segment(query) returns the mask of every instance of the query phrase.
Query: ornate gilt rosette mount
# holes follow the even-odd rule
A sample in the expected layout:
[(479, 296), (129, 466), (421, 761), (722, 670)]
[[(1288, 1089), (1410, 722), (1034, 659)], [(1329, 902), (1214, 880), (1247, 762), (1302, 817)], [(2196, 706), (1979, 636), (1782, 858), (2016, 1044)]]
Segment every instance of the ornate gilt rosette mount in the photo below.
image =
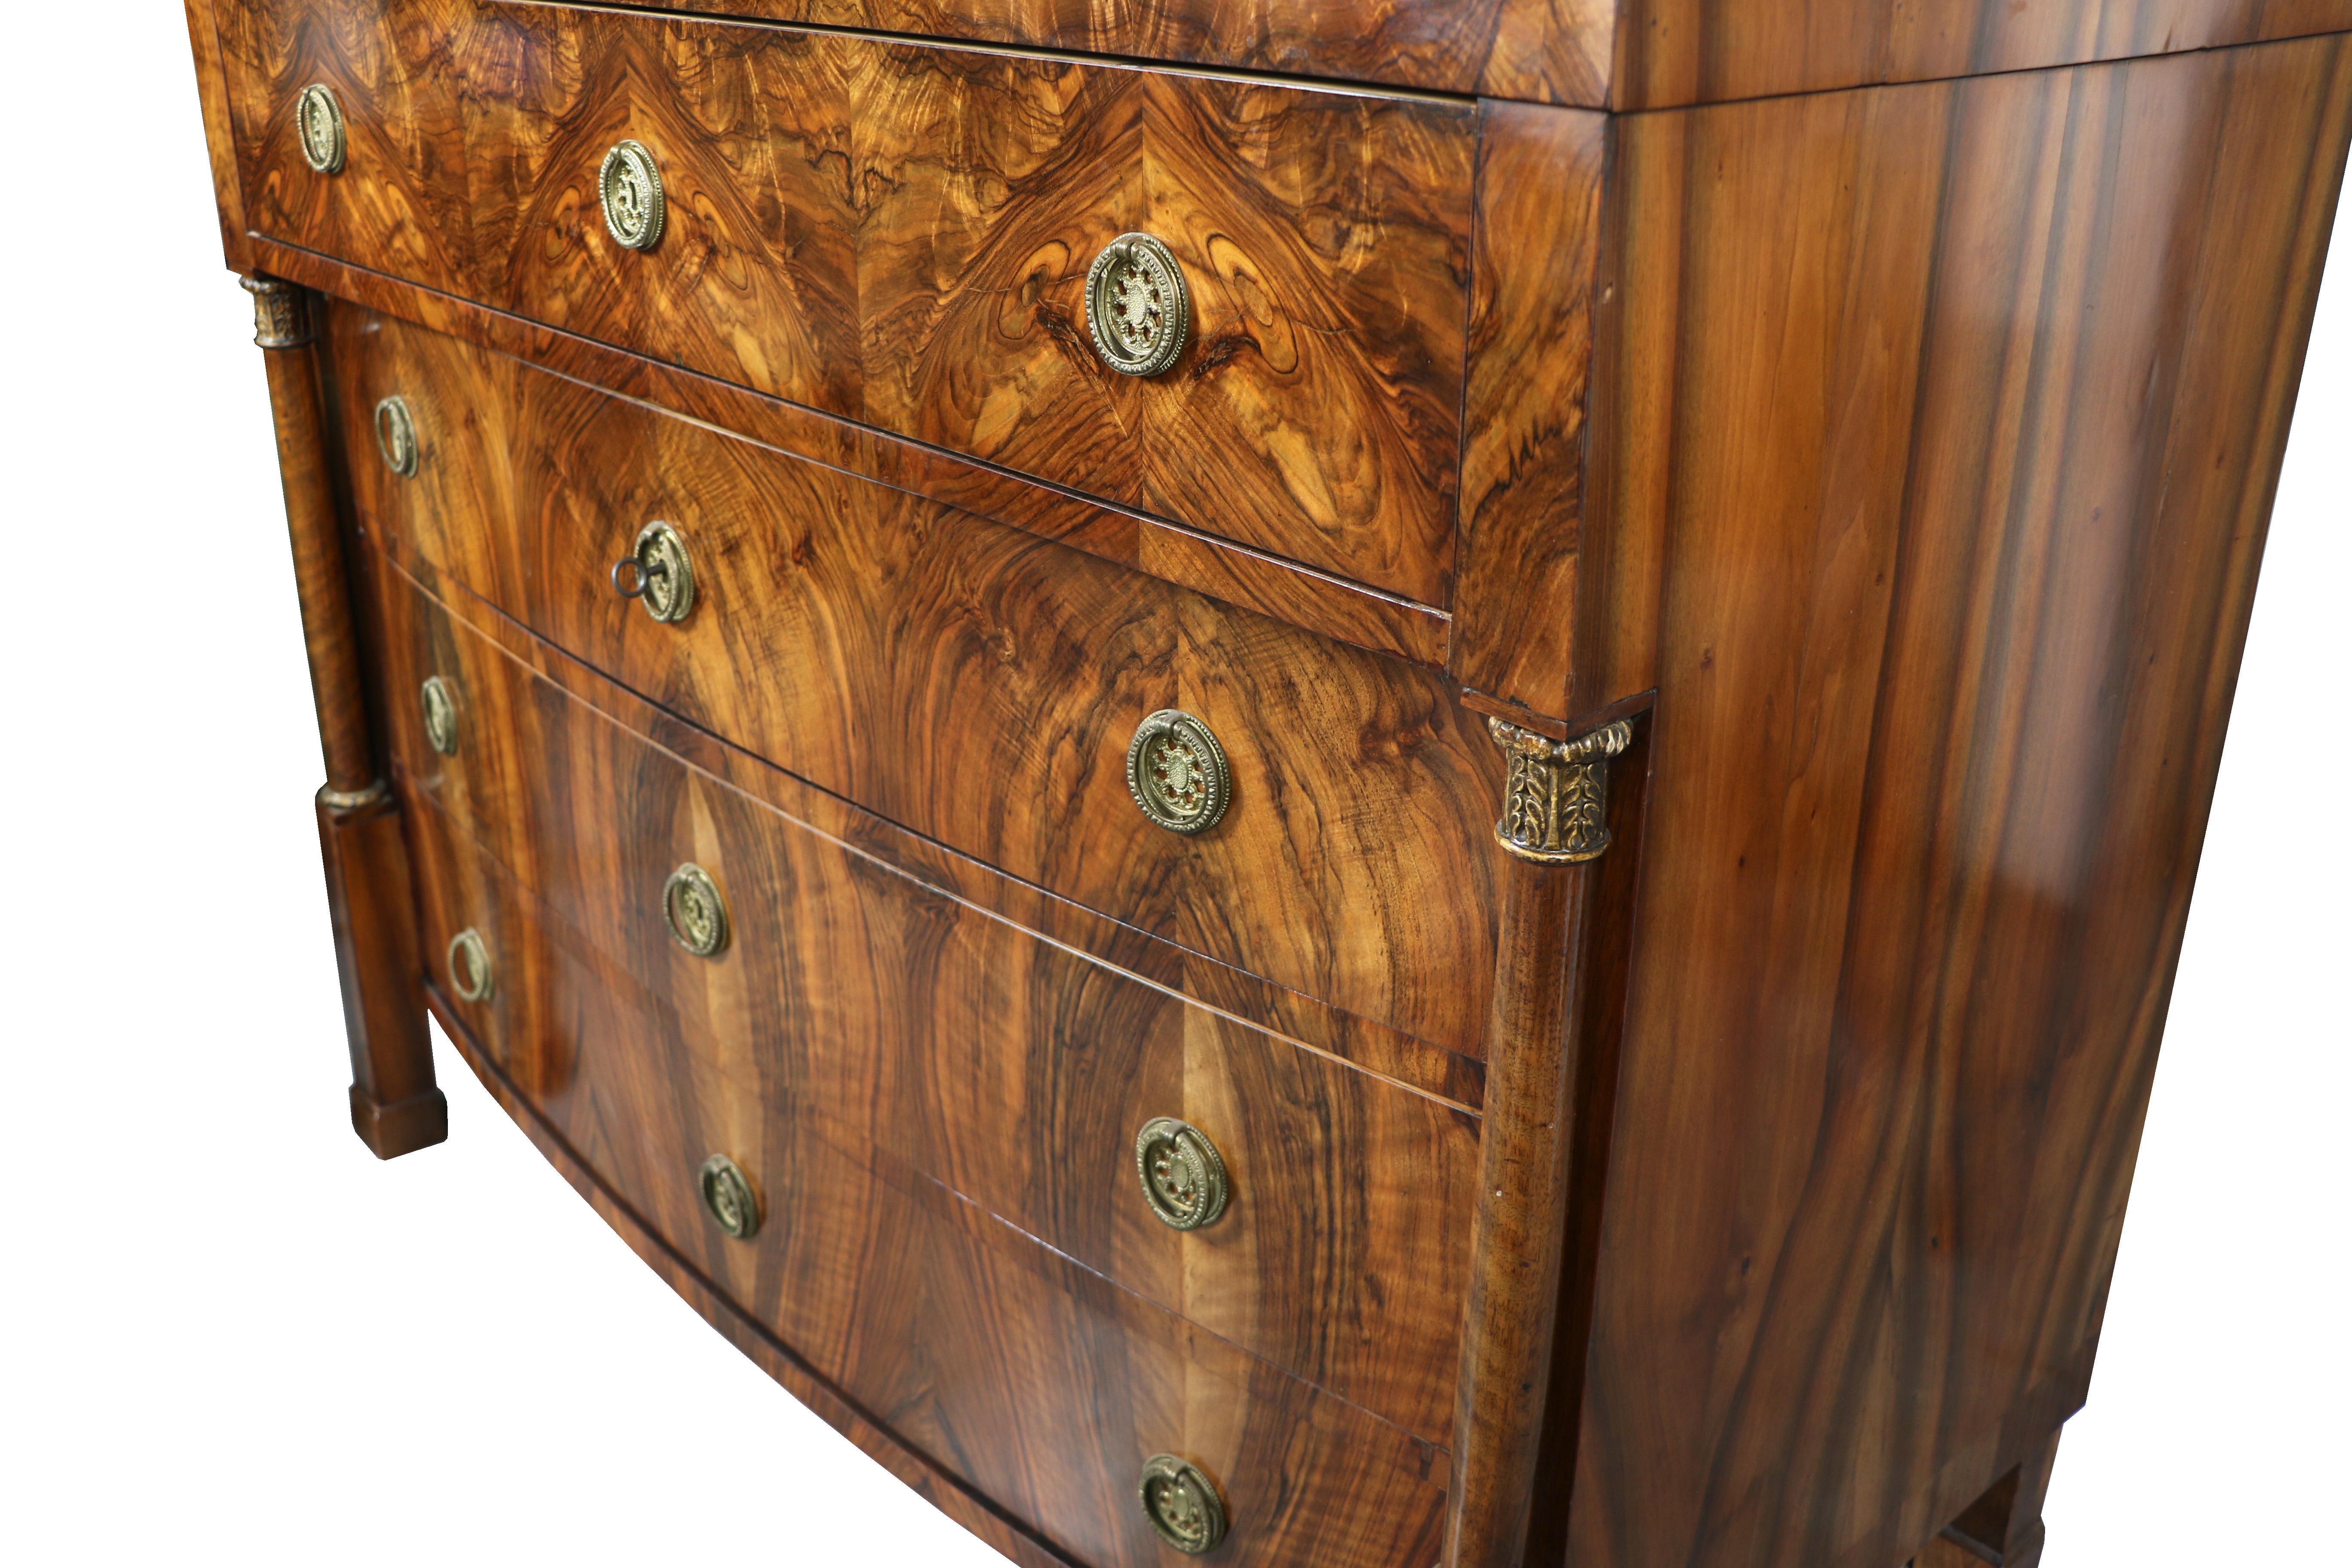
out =
[(1496, 826), (1496, 838), (1504, 849), (1520, 858), (1544, 864), (1573, 864), (1598, 858), (1612, 841), (1606, 823), (1608, 765), (1632, 743), (1631, 725), (1622, 720), (1570, 741), (1557, 741), (1495, 718), (1488, 719), (1490, 733), (1509, 761), (1502, 816)]

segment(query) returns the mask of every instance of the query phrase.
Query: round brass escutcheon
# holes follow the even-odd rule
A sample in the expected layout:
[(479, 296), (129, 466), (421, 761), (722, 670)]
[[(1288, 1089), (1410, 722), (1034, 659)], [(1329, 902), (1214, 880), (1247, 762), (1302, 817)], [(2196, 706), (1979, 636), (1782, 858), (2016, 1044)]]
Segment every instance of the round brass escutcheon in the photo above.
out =
[(649, 616), (657, 622), (675, 625), (688, 616), (696, 602), (696, 584), (691, 563), (682, 536), (668, 522), (656, 521), (646, 525), (636, 536), (630, 554), (614, 564), (611, 574), (614, 586), (623, 596), (640, 599)]
[(731, 929), (724, 900), (713, 879), (698, 865), (688, 863), (680, 865), (669, 877), (663, 891), (663, 910), (672, 936), (684, 950), (698, 957), (713, 957), (727, 947)]
[(443, 756), (455, 755), (458, 745), (457, 716), (454, 694), (446, 681), (437, 675), (427, 678), (422, 684), (420, 694), (425, 735), (434, 751)]
[(1174, 1455), (1160, 1454), (1145, 1461), (1139, 1485), (1139, 1496), (1147, 1517), (1156, 1532), (1171, 1546), (1185, 1554), (1199, 1555), (1213, 1550), (1223, 1539), (1227, 1527), (1225, 1510), (1216, 1488), (1200, 1469)]
[(1128, 771), (1131, 795), (1145, 816), (1159, 826), (1181, 834), (1198, 834), (1214, 826), (1227, 810), (1231, 793), (1230, 768), (1221, 745), (1202, 720), (1181, 710), (1165, 710), (1148, 715), (1135, 733), (1129, 752)]
[(314, 83), (303, 89), (295, 105), (298, 138), (305, 161), (314, 172), (331, 175), (341, 173), (346, 162), (347, 136), (344, 117), (334, 91), (325, 84)]
[(703, 1204), (714, 1220), (728, 1236), (739, 1240), (751, 1238), (759, 1229), (761, 1217), (757, 1196), (747, 1176), (732, 1159), (724, 1154), (714, 1153), (705, 1161), (698, 1171), (698, 1185)]
[(1211, 1141), (1195, 1127), (1172, 1118), (1157, 1118), (1144, 1125), (1135, 1142), (1136, 1165), (1147, 1203), (1160, 1221), (1177, 1230), (1196, 1229), (1214, 1222), (1224, 1211), (1231, 1191), (1224, 1163)]
[(627, 139), (612, 147), (604, 160), (599, 175), (600, 200), (610, 237), (625, 247), (641, 250), (653, 248), (662, 235), (666, 215), (666, 200), (657, 164), (651, 152), (640, 142)]
[(495, 973), (487, 942), (477, 929), (468, 927), (453, 937), (447, 948), (446, 960), (452, 984), (458, 996), (470, 1004), (488, 1000), (495, 987)]
[(1190, 327), (1189, 290), (1176, 258), (1162, 242), (1149, 235), (1130, 232), (1114, 240), (1098, 254), (1088, 269), (1085, 298), (1087, 325), (1101, 359), (1113, 370), (1130, 375), (1155, 376), (1173, 364), (1184, 348)]
[(404, 397), (394, 394), (378, 402), (374, 416), (375, 432), (383, 459), (392, 471), (402, 478), (413, 478), (418, 470), (420, 448), (414, 417)]

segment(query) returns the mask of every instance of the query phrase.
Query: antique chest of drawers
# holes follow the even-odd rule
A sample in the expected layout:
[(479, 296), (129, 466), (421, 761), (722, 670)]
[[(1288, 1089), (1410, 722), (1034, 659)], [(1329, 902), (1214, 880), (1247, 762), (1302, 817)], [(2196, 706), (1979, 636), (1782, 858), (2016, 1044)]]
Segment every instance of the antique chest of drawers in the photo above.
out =
[(256, 296), (328, 771), (318, 807), (363, 1140), (387, 1158), (445, 1137), (427, 1010), (518, 1123), (653, 1267), (774, 1377), (965, 1527), (1023, 1564), (1808, 1568), (2033, 1563), (2057, 1430), (2084, 1396), (2352, 117), (2352, 0), (681, 0), (667, 7), (488, 0), (186, 0), (227, 259)]

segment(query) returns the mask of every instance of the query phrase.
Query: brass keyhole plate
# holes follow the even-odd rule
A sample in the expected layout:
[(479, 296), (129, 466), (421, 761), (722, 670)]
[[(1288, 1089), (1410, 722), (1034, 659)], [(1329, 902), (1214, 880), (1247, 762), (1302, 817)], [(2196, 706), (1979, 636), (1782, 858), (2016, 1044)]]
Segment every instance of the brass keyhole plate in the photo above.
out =
[(1228, 1526), (1223, 1500), (1213, 1485), (1200, 1469), (1174, 1455), (1156, 1455), (1145, 1463), (1139, 1485), (1139, 1496), (1147, 1519), (1162, 1540), (1180, 1552), (1197, 1556), (1213, 1550), (1223, 1539)]
[(627, 249), (651, 249), (659, 241), (666, 220), (666, 199), (658, 167), (651, 151), (636, 141), (623, 141), (609, 150), (601, 167), (599, 180), (601, 205), (610, 236)]
[(1181, 834), (1199, 834), (1214, 826), (1226, 812), (1231, 794), (1230, 768), (1223, 749), (1202, 720), (1178, 710), (1161, 710), (1145, 718), (1130, 742), (1128, 765), (1130, 794), (1144, 815), (1159, 826)]

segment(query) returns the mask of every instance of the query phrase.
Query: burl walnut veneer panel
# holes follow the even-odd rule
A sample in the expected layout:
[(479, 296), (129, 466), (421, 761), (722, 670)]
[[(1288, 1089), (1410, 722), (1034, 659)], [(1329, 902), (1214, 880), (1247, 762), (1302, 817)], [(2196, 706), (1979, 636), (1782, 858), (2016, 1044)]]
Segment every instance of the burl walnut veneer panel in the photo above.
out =
[[(762, 26), (457, 0), (389, 0), (372, 16), (288, 0), (221, 0), (249, 224), (260, 234), (1018, 470), (1432, 605), (1450, 598), (1475, 116), (1471, 104), (1164, 73)], [(1114, 237), (1141, 229), (1166, 242), (1190, 280), (1192, 340), (1173, 369), (1147, 379), (1109, 371), (1091, 346), (1081, 297), (1089, 262)], [(604, 230), (595, 184), (604, 150), (625, 137), (648, 145), (662, 168), (669, 217), (651, 251), (625, 250)], [(296, 97), (314, 80), (337, 90), (351, 129), (347, 167), (329, 177), (305, 164), (293, 129)]]
[[(598, 985), (646, 1016), (640, 1030), (677, 1040), (669, 1078), (679, 1090), (713, 1073), (793, 1121), (822, 1124), (961, 1196), (1121, 1286), (1434, 1441), (1449, 1420), (1476, 1121), (1448, 1106), (1269, 1037), (1060, 950), (880, 864), (695, 770), (523, 668), (387, 569), (380, 571), (388, 685), (412, 689), (434, 672), (457, 694), (461, 738), (446, 759), (428, 746), (414, 702), (393, 712), (404, 797), (454, 823), (529, 902), (530, 920), (506, 950), (513, 1004), (535, 1028), (489, 1027), (499, 1003), (453, 1004), (489, 1040), (515, 1084), (559, 1123), (588, 1111), (613, 1066), (566, 1026), (582, 1004), (539, 1005), (551, 945), (593, 967)], [(1154, 1115), (1178, 1115), (1208, 1131), (1226, 1160), (1235, 1195), (1214, 1226), (1181, 1234), (1152, 1218), (1135, 1181), (1134, 1131)], [(727, 893), (733, 934), (716, 959), (694, 958), (670, 942), (659, 894), (671, 868), (692, 859)], [(682, 1242), (706, 1234), (690, 1174), (705, 1153), (741, 1149), (712, 1134), (711, 1148), (611, 1177), (640, 1211), (685, 1216), (662, 1233)], [(805, 1222), (815, 1197), (782, 1163), (750, 1165), (781, 1228)], [(426, 937), (436, 963), (464, 919)], [(719, 1083), (705, 1098), (717, 1117), (726, 1097)]]
[(1900, 1561), (2084, 1399), (2348, 135), (2352, 56), (2329, 39), (1949, 84), (1789, 99), (1620, 122), (1621, 230), (1608, 266), (1604, 424), (1621, 569), (1604, 598), (1619, 684), (1657, 687), (1643, 873), (1566, 1548), (1579, 1568), (1882, 1568)]
[[(359, 514), (400, 552), (413, 553), (633, 689), (826, 789), (1117, 919), (1462, 1055), (1481, 1053), (1496, 937), (1488, 837), (1503, 770), (1492, 743), (1440, 676), (1234, 610), (1057, 544), (790, 457), (365, 311), (340, 310), (332, 327), (346, 446), (367, 454), (376, 401), (397, 393), (415, 412), (422, 451), (414, 479), (369, 459), (352, 475)], [(1125, 756), (1137, 723), (1160, 708), (1181, 708), (1209, 721), (1232, 758), (1233, 805), (1215, 833), (1186, 837), (1154, 827), (1129, 797)], [(698, 603), (685, 623), (660, 625), (613, 590), (608, 572), (644, 525), (660, 518), (680, 531), (694, 563)], [(1468, 895), (1433, 903), (1433, 880)]]

